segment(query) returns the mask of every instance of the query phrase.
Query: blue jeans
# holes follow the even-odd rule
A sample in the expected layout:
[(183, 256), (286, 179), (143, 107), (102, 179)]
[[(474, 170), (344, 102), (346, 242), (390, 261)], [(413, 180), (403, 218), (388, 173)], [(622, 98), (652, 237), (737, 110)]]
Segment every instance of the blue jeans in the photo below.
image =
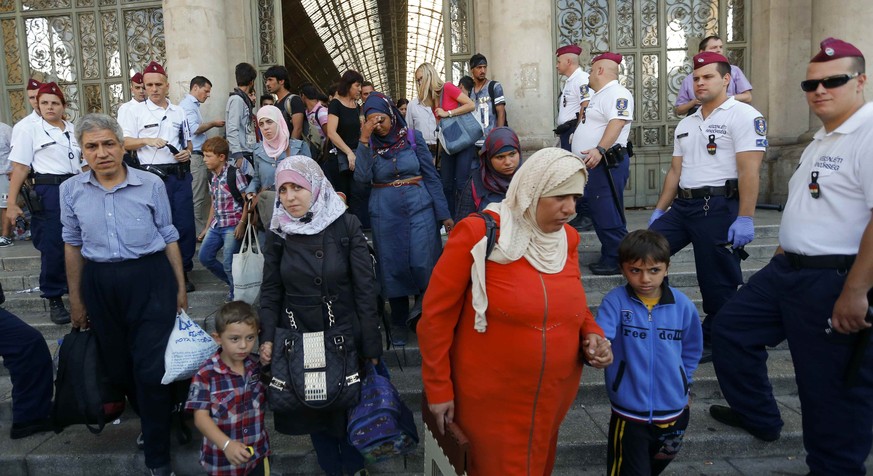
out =
[[(234, 236), (235, 225), (217, 228), (209, 228), (201, 246), (199, 254), (199, 259), (202, 264), (217, 277), (229, 285), (233, 290), (232, 273), (232, 262), (233, 254), (239, 251), (241, 240), (237, 240)], [(223, 263), (220, 263), (216, 258), (218, 250), (223, 248)]]

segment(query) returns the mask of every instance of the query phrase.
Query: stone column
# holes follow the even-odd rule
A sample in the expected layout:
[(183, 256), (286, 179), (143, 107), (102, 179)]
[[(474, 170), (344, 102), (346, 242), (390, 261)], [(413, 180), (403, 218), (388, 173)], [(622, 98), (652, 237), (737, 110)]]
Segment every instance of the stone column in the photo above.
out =
[[(212, 84), (212, 96), (200, 107), (204, 122), (224, 118), (227, 94), (233, 87), (233, 65), (228, 63), (227, 26), (225, 11), (225, 2), (220, 0), (163, 0), (163, 5), (165, 36), (166, 60), (165, 67), (169, 76), (171, 101), (176, 104), (188, 93), (190, 80), (199, 75), (208, 78)], [(208, 132), (210, 136), (217, 134), (222, 129), (213, 129)]]
[[(554, 105), (556, 101), (554, 83), (556, 72), (554, 66), (552, 7), (549, 2), (542, 0), (478, 1), (475, 8), (477, 44), (479, 51), (489, 59), (489, 78), (497, 79), (502, 83), (506, 97), (509, 123), (522, 140), (522, 148), (535, 149), (554, 144), (556, 140), (551, 131), (554, 127)], [(482, 25), (491, 25), (487, 31), (483, 31)]]

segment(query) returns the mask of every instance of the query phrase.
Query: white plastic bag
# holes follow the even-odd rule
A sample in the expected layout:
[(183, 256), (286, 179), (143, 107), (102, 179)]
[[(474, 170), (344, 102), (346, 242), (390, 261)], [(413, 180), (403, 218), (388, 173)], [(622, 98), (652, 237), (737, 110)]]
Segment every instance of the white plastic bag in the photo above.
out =
[(160, 383), (165, 385), (178, 380), (182, 380), (192, 377), (207, 359), (218, 350), (218, 345), (213, 338), (192, 320), (183, 310), (182, 312), (176, 316), (174, 328), (170, 335), (165, 354), (165, 373)]
[(264, 258), (259, 246), (255, 229), (252, 223), (249, 223), (242, 243), (239, 252), (233, 255), (232, 262), (233, 292), (234, 300), (243, 301), (253, 305), (259, 294), (263, 277)]

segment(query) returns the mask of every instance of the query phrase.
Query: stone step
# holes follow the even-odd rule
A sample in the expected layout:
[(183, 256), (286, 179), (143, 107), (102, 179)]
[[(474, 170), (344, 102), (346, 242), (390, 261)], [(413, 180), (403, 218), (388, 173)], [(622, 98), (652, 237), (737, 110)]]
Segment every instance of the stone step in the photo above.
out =
[[(393, 381), (404, 401), (412, 408), (420, 407), (422, 385), (421, 374), (421, 356), (414, 341), (410, 345), (403, 349), (394, 349), (383, 352), (383, 359), (389, 367)], [(778, 347), (770, 350), (770, 356), (768, 360), (768, 370), (774, 394), (779, 396), (796, 394), (797, 390), (791, 358), (787, 345), (783, 344)], [(584, 370), (576, 400), (579, 405), (594, 405), (609, 401), (602, 371), (587, 366)], [(703, 364), (694, 373), (694, 385), (692, 393), (694, 398), (721, 398), (721, 393), (712, 364)], [(0, 375), (0, 421), (11, 421), (11, 384), (5, 368)], [(50, 349), (53, 353), (58, 344), (50, 343)]]
[[(143, 454), (135, 448), (135, 440), (139, 430), (139, 424), (134, 414), (128, 410), (118, 424), (109, 424), (100, 435), (92, 435), (82, 426), (69, 427), (59, 434), (45, 433), (20, 440), (0, 439), (0, 462), (7, 476), (27, 475), (56, 476), (102, 474), (144, 474)], [(709, 399), (696, 399), (691, 406), (691, 419), (676, 463), (703, 462), (729, 458), (794, 457), (802, 452), (800, 411), (797, 396), (777, 396), (785, 423), (780, 440), (770, 443), (761, 442), (741, 430), (718, 423), (707, 414), (709, 405), (723, 401)], [(577, 402), (570, 410), (560, 430), (555, 474), (579, 474), (580, 468), (602, 467), (605, 463), (610, 408), (608, 404), (584, 405)], [(271, 465), (276, 475), (319, 474), (317, 462), (308, 437), (282, 435), (273, 431), (272, 416), (268, 411), (267, 417), (273, 455)], [(174, 441), (172, 451), (174, 469), (179, 476), (203, 473), (198, 463), (200, 437), (196, 436), (191, 443), (181, 446)], [(369, 467), (373, 474), (422, 474), (423, 449), (421, 444), (407, 459), (396, 458)], [(415, 415), (420, 435), (423, 430), (419, 411)], [(1, 422), (0, 432), (8, 432), (9, 422)]]

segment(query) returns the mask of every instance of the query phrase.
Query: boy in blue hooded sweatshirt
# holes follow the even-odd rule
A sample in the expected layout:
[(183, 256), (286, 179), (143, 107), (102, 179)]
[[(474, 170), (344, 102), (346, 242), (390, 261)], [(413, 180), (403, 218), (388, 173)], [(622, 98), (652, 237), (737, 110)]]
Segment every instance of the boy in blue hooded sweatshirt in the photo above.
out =
[(608, 448), (608, 474), (627, 475), (660, 474), (675, 457), (679, 450), (689, 421), (689, 396), (693, 372), (697, 368), (702, 350), (702, 332), (699, 314), (690, 299), (665, 281), (669, 265), (670, 253), (669, 243), (661, 234), (647, 230), (638, 230), (628, 234), (620, 244), (618, 254), (621, 270), (629, 284), (614, 289), (605, 296), (595, 318), (612, 344), (614, 362), (605, 371), (606, 385), (612, 408)]

